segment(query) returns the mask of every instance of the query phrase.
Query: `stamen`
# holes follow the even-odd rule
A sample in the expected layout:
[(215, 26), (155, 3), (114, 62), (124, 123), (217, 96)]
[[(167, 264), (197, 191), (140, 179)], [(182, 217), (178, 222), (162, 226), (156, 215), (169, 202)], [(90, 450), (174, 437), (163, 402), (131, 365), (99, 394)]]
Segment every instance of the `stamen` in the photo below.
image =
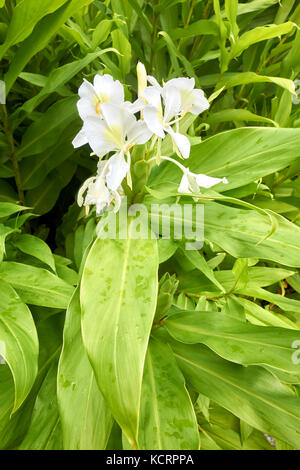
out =
[(194, 104), (190, 104), (192, 105), (187, 106), (185, 110), (182, 112), (181, 117), (183, 118), (194, 106)]
[(95, 108), (96, 112), (98, 116), (102, 119), (103, 119), (103, 117), (100, 111), (101, 102), (100, 100), (96, 103)]

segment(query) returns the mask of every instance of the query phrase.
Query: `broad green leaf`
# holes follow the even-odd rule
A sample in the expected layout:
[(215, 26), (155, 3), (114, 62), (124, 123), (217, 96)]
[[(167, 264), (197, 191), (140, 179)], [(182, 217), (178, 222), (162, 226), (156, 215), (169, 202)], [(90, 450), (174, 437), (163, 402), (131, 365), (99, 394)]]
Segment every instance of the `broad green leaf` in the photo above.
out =
[(22, 185), (24, 190), (31, 190), (37, 188), (44, 181), (51, 171), (60, 167), (60, 165), (74, 153), (74, 148), (72, 144), (72, 141), (77, 130), (77, 126), (75, 123), (71, 123), (65, 130), (63, 134), (56, 140), (54, 145), (41, 153), (22, 160), (19, 165), (22, 179)]
[(210, 241), (216, 243), (236, 257), (255, 257), (272, 260), (287, 266), (300, 266), (300, 249), (299, 244), (300, 228), (280, 216), (276, 215), (276, 221), (278, 221), (278, 226), (274, 233), (263, 241), (261, 240), (267, 236), (270, 231), (270, 223), (267, 217), (252, 211), (236, 209), (215, 203), (208, 203), (205, 210), (205, 238)]
[(119, 65), (123, 78), (125, 78), (126, 74), (130, 72), (131, 50), (131, 44), (120, 29), (116, 29), (111, 32), (112, 43), (114, 48), (121, 54), (118, 57)]
[(21, 145), (18, 149), (18, 157), (20, 158), (28, 157), (42, 152), (50, 147), (54, 144), (59, 135), (61, 135), (64, 129), (72, 120), (76, 119), (76, 105), (77, 97), (69, 97), (61, 100), (55, 103), (36, 121), (28, 127), (23, 137)]
[(64, 309), (67, 307), (74, 290), (70, 285), (55, 275), (45, 269), (10, 261), (2, 263), (0, 267), (0, 279), (12, 285), (25, 303), (47, 307)]
[(267, 365), (300, 376), (300, 365), (292, 362), (292, 357), (294, 350), (291, 345), (300, 338), (300, 332), (283, 328), (256, 326), (248, 323), (241, 322), (219, 312), (201, 312), (189, 311), (176, 312), (164, 322), (170, 334), (179, 341), (190, 344), (203, 343), (223, 358), (244, 365)]
[(215, 275), (212, 269), (208, 266), (204, 257), (200, 252), (189, 250), (191, 251), (184, 251), (184, 256), (200, 271), (210, 280), (212, 284), (214, 284), (217, 288), (223, 292), (225, 292), (225, 290), (223, 286), (218, 280)]
[[(1, 358), (0, 365), (0, 437), (4, 431), (5, 432), (8, 423), (14, 406), (14, 398), (15, 394), (13, 377), (10, 370), (8, 365), (4, 363), (4, 358)], [(0, 440), (0, 448), (3, 448), (2, 442)]]
[(299, 329), (296, 324), (286, 317), (273, 312), (262, 307), (256, 303), (245, 298), (241, 297), (236, 297), (236, 300), (244, 307), (248, 320), (255, 324), (269, 326), (273, 326), (292, 329)]
[(276, 127), (278, 127), (277, 123), (271, 119), (255, 114), (247, 110), (243, 109), (227, 109), (211, 114), (206, 120), (207, 123), (212, 124), (223, 122), (241, 121), (250, 122), (263, 122), (268, 123)]
[(66, 318), (64, 329), (64, 343), (59, 365), (58, 374), (58, 401), (63, 432), (63, 436), (64, 448), (70, 450), (105, 450), (112, 426), (113, 420), (102, 395), (97, 386), (93, 370), (88, 359), (82, 342), (81, 331), (81, 314), (79, 298), (79, 291), (76, 290), (68, 308)]
[(233, 36), (233, 38), (236, 38), (238, 34), (239, 30), (237, 23), (237, 18), (238, 4), (238, 0), (225, 0), (225, 7), (226, 15), (230, 23), (231, 28), (231, 32)]
[(83, 341), (94, 370), (98, 385), (113, 415), (123, 430), (133, 447), (138, 448), (137, 438), (143, 369), (150, 330), (156, 309), (157, 285), (158, 253), (156, 240), (131, 239), (133, 223), (129, 225), (127, 240), (97, 239), (90, 250), (82, 275), (81, 292)]
[(177, 365), (172, 352), (169, 346), (153, 338), (150, 342), (146, 357), (142, 388), (142, 392), (139, 429), (139, 440), (140, 448), (145, 450), (149, 449), (156, 450), (198, 450), (200, 445), (198, 427), (196, 418), (190, 397), (185, 387), (184, 379)]
[(92, 42), (92, 47), (95, 48), (99, 46), (100, 44), (106, 40), (111, 30), (112, 26), (114, 23), (114, 21), (109, 19), (104, 19), (97, 24), (95, 30), (93, 31)]
[[(241, 436), (234, 429), (226, 428), (217, 424), (213, 424), (201, 423), (200, 427), (202, 431), (201, 436), (202, 450), (254, 450), (274, 450), (263, 435), (263, 434), (256, 431), (249, 436), (245, 441), (241, 442)], [(203, 439), (203, 432), (206, 438), (207, 439)], [(249, 426), (246, 423), (245, 426)]]
[[(24, 41), (20, 45), (9, 68), (9, 69), (5, 76), (6, 89), (7, 94), (17, 78), (31, 58), (40, 51), (46, 48), (51, 38), (55, 33), (63, 24), (68, 18), (85, 6), (91, 3), (94, 0), (71, 0), (64, 4), (55, 12), (46, 16), (38, 23), (30, 36)], [(35, 2), (37, 0), (31, 0)]]
[(37, 396), (32, 415), (31, 423), (24, 439), (19, 447), (19, 450), (62, 450), (62, 436), (61, 425), (58, 410), (56, 394), (57, 370), (56, 360), (51, 366), (47, 374), (40, 390)]
[(0, 354), (9, 365), (14, 380), (15, 394), (13, 410), (14, 413), (21, 405), (30, 391), (36, 377), (38, 365), (38, 340), (34, 322), (29, 309), (22, 301), (13, 288), (1, 279), (0, 284)]
[(242, 35), (238, 39), (231, 51), (232, 57), (238, 57), (242, 52), (253, 44), (262, 41), (280, 36), (288, 33), (293, 30), (296, 25), (291, 22), (288, 22), (278, 25), (261, 26), (259, 27), (253, 28)]
[[(296, 150), (300, 147), (300, 129), (295, 129), (254, 128), (243, 128), (226, 131), (209, 138), (200, 144), (191, 147), (191, 154), (187, 164), (191, 171), (217, 177), (227, 177), (229, 184), (220, 184), (213, 188), (222, 192), (245, 185), (284, 168), (293, 163), (300, 160), (300, 151)], [(154, 188), (178, 187), (182, 173), (175, 166), (168, 163), (153, 171), (148, 185)]]
[(18, 235), (14, 238), (13, 243), (18, 249), (25, 253), (35, 257), (42, 261), (42, 262), (46, 264), (55, 272), (55, 264), (53, 256), (51, 250), (47, 244), (41, 239), (35, 236), (28, 234), (21, 234), (23, 235)]
[(10, 23), (5, 42), (0, 49), (0, 57), (2, 58), (6, 51), (15, 44), (23, 41), (32, 31), (34, 27), (43, 16), (53, 12), (63, 5), (68, 0), (43, 0), (42, 3), (35, 0), (21, 0), (16, 6), (13, 12), (13, 15)]
[(267, 290), (257, 287), (245, 287), (237, 291), (242, 295), (244, 295), (262, 299), (279, 306), (282, 309), (295, 314), (299, 319), (300, 309), (300, 301), (292, 298), (282, 296), (282, 295), (272, 293)]
[(62, 189), (69, 183), (73, 176), (76, 169), (76, 164), (70, 160), (67, 160), (51, 171), (40, 185), (31, 190), (26, 193), (26, 200), (29, 205), (31, 205), (35, 212), (40, 215), (47, 213), (53, 208), (57, 200)]
[(240, 365), (234, 364), (224, 360), (202, 345), (187, 345), (172, 341), (171, 345), (178, 363), (186, 378), (193, 388), (228, 410), (253, 427), (285, 441), (298, 448), (300, 444), (300, 414), (299, 399), (279, 382), (271, 373), (258, 366), (250, 366), (246, 368)]
[(249, 13), (263, 10), (268, 8), (275, 4), (278, 4), (278, 0), (251, 0), (253, 1), (249, 1), (246, 3), (239, 3), (238, 8), (238, 15), (241, 15)]
[(158, 239), (159, 262), (160, 264), (168, 260), (176, 252), (178, 248), (178, 244), (173, 240), (164, 239), (160, 238), (161, 239)]
[(205, 35), (211, 35), (218, 36), (218, 28), (215, 22), (211, 20), (199, 20), (190, 24), (184, 28), (176, 28), (169, 31), (169, 36), (174, 40), (182, 38), (186, 38)]
[(236, 258), (249, 258), (254, 257), (271, 260), (287, 266), (300, 267), (300, 249), (299, 244), (300, 228), (278, 215), (273, 214), (277, 224), (276, 230), (271, 234), (270, 218), (251, 210), (238, 209), (213, 202), (205, 202), (204, 209), (204, 220), (198, 220), (194, 212), (192, 217), (184, 213), (183, 208), (179, 206), (177, 211), (171, 211), (168, 204), (157, 204), (158, 200), (148, 197), (144, 201), (151, 211), (152, 221), (156, 223), (163, 217), (165, 221), (170, 220), (171, 232), (174, 226), (184, 228), (196, 237), (196, 233), (201, 234), (204, 226), (204, 234), (205, 240), (214, 243)]
[[(217, 292), (221, 290), (219, 285), (223, 286), (223, 291), (229, 292), (233, 290), (239, 290), (234, 274), (231, 270), (220, 270), (213, 273), (214, 274), (215, 282), (210, 278), (210, 282), (206, 279), (207, 275), (203, 270), (202, 273), (193, 271), (179, 275), (180, 283), (180, 290), (187, 293), (201, 294), (207, 292)], [(247, 273), (247, 280), (246, 287), (252, 288), (265, 287), (276, 283), (293, 275), (294, 271), (278, 268), (256, 267), (249, 267)], [(188, 256), (192, 253), (191, 258), (196, 252), (190, 251)], [(246, 258), (243, 259), (247, 262)]]
[[(264, 83), (266, 82), (273, 83), (287, 90), (289, 93), (294, 94), (295, 92), (295, 86), (292, 80), (280, 77), (276, 77), (270, 76), (260, 75), (254, 72), (242, 72), (237, 74), (225, 74), (224, 79), (219, 82), (219, 88), (225, 87), (227, 89), (237, 86), (241, 85), (245, 85), (251, 83)], [(244, 110), (235, 110), (242, 112)]]
[(0, 263), (2, 262), (4, 254), (5, 254), (5, 243), (6, 237), (10, 234), (15, 231), (15, 230), (2, 224), (0, 224)]
[(29, 208), (12, 203), (8, 202), (0, 202), (0, 218), (3, 218), (8, 217), (16, 213), (20, 212)]

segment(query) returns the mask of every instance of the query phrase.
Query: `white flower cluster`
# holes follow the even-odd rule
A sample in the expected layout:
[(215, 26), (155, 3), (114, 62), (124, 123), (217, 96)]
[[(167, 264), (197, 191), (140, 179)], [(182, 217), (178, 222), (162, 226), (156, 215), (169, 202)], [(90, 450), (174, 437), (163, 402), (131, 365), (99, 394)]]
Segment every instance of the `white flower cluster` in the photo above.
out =
[[(131, 160), (130, 151), (135, 145), (144, 144), (152, 138), (152, 149), (157, 141), (157, 148), (160, 149), (161, 140), (165, 138), (167, 132), (173, 140), (175, 150), (179, 156), (187, 159), (190, 154), (190, 143), (187, 137), (179, 132), (179, 122), (187, 113), (198, 114), (209, 108), (209, 104), (202, 90), (195, 88), (195, 82), (193, 78), (181, 78), (171, 79), (161, 87), (154, 77), (147, 75), (144, 65), (139, 63), (137, 67), (138, 81), (138, 99), (133, 103), (125, 101), (123, 85), (109, 75), (95, 76), (93, 85), (85, 79), (79, 90), (80, 98), (77, 105), (79, 114), (83, 122), (83, 127), (73, 141), (73, 146), (76, 148), (88, 143), (93, 151), (99, 158), (97, 175), (87, 179), (79, 191), (77, 204), (86, 206), (95, 205), (97, 214), (100, 215), (111, 206), (115, 212), (119, 210), (123, 193), (122, 182), (126, 177), (128, 186), (132, 188), (131, 173)], [(205, 175), (194, 174), (176, 160), (159, 155), (158, 158), (170, 161), (177, 165), (183, 172), (183, 176), (178, 191), (182, 193), (189, 193), (198, 192), (200, 187), (208, 188), (222, 181), (226, 183), (226, 179), (212, 178)], [(112, 152), (111, 156), (106, 161), (102, 158)], [(139, 113), (140, 119), (135, 116)]]

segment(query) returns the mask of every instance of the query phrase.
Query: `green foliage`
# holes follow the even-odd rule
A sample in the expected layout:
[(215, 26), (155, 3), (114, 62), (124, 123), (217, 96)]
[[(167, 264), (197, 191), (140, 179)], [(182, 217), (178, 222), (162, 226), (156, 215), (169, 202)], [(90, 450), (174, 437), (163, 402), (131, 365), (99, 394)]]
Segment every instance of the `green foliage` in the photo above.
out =
[[(0, 449), (9, 449), (256, 449), (272, 449), (264, 434), (274, 436), (277, 449), (300, 448), (300, 330), (300, 109), (293, 82), (300, 78), (300, 8), (296, 1), (260, 0), (243, 1), (211, 0), (42, 0), (0, 1), (0, 77), (6, 84), (6, 104), (1, 104), (0, 149)], [(88, 215), (74, 202), (81, 183), (95, 171), (97, 162), (86, 146), (74, 150), (71, 142), (81, 127), (76, 107), (78, 89), (84, 78), (91, 82), (95, 74), (110, 74), (124, 83), (126, 100), (137, 95), (136, 65), (139, 59), (159, 82), (182, 76), (194, 77), (197, 87), (204, 89), (211, 107), (199, 116), (187, 115), (179, 125), (191, 142), (191, 156), (185, 164), (194, 172), (228, 179), (228, 183), (189, 197), (178, 194), (180, 171), (166, 161), (151, 170), (140, 161), (134, 161), (134, 188), (129, 197), (148, 206), (167, 202), (205, 207), (204, 242), (202, 250), (187, 251), (183, 242), (174, 239), (140, 240), (105, 240), (96, 234), (98, 219), (93, 211)], [(152, 210), (152, 219), (170, 218), (172, 225), (190, 220), (178, 220), (166, 209), (165, 214)], [(162, 155), (175, 156), (171, 138), (164, 139)]]

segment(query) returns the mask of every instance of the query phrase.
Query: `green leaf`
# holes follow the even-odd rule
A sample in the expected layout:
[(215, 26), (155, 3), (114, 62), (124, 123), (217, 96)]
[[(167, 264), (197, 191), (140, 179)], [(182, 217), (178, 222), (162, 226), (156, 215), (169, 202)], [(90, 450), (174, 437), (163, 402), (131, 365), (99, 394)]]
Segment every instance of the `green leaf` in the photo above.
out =
[(30, 208), (22, 206), (12, 203), (8, 202), (0, 202), (0, 218), (3, 218), (8, 217), (16, 213), (20, 212)]
[(17, 78), (31, 58), (40, 51), (47, 47), (50, 40), (55, 33), (63, 24), (68, 18), (85, 6), (91, 3), (94, 0), (72, 0), (65, 3), (55, 12), (46, 16), (38, 23), (30, 36), (20, 44), (8, 71), (5, 76), (6, 90), (8, 93)]
[(36, 377), (38, 365), (38, 340), (34, 322), (29, 309), (22, 301), (13, 288), (8, 284), (0, 279), (0, 288), (1, 292), (0, 301), (0, 354), (5, 360), (9, 366), (14, 380), (15, 394), (14, 404), (12, 412), (15, 412), (21, 405), (30, 391)]
[(261, 116), (255, 114), (245, 109), (227, 109), (211, 114), (206, 120), (207, 123), (212, 124), (223, 122), (241, 121), (250, 122), (263, 122), (271, 124), (276, 127), (278, 127), (277, 123), (271, 119)]
[(21, 234), (14, 237), (13, 243), (18, 249), (25, 253), (35, 257), (42, 261), (42, 262), (46, 264), (55, 272), (55, 264), (53, 256), (51, 251), (48, 245), (41, 239), (35, 236), (28, 234)]
[[(293, 275), (294, 271), (284, 269), (255, 266), (247, 268), (247, 281), (246, 286), (252, 288), (265, 287), (276, 283)], [(206, 278), (207, 276), (203, 270), (202, 274), (198, 273), (193, 270), (183, 275), (179, 275), (180, 283), (180, 290), (187, 293), (204, 294), (207, 292), (217, 292), (221, 288), (217, 285), (210, 279), (210, 283)], [(222, 270), (213, 272), (217, 282), (222, 285), (226, 292), (240, 289), (232, 270)], [(247, 258), (243, 258), (239, 261), (244, 261), (247, 267), (248, 263)], [(197, 252), (189, 252), (193, 254)]]
[(179, 341), (190, 344), (203, 343), (223, 358), (244, 365), (267, 365), (300, 376), (300, 369), (299, 364), (294, 364), (291, 358), (294, 351), (292, 347), (293, 342), (300, 338), (300, 332), (288, 329), (271, 327), (267, 328), (253, 325), (236, 320), (233, 317), (225, 315), (219, 312), (203, 312), (189, 311), (175, 312), (177, 312), (172, 315), (164, 322), (168, 330), (173, 337)]
[(54, 206), (62, 189), (69, 183), (73, 176), (76, 169), (76, 164), (69, 159), (50, 172), (44, 180), (43, 183), (26, 193), (26, 199), (28, 204), (30, 204), (36, 213), (41, 215), (50, 211)]
[(226, 292), (223, 286), (218, 280), (215, 276), (215, 275), (212, 269), (208, 266), (206, 261), (203, 255), (199, 252), (189, 250), (191, 251), (184, 251), (184, 256), (200, 271), (222, 292)]
[(0, 267), (0, 279), (4, 280), (12, 285), (25, 303), (47, 307), (64, 309), (67, 307), (74, 290), (72, 286), (45, 269), (40, 268), (24, 264), (13, 262), (3, 262)]
[(169, 31), (170, 37), (174, 40), (182, 38), (186, 38), (205, 35), (209, 35), (218, 36), (218, 28), (216, 24), (213, 20), (199, 20), (193, 23), (192, 23), (186, 27), (182, 28), (176, 28)]
[(64, 4), (68, 0), (43, 0), (43, 2), (36, 2), (36, 0), (21, 0), (16, 6), (13, 12), (13, 15), (10, 23), (5, 42), (0, 49), (0, 57), (2, 58), (6, 51), (15, 44), (23, 41), (32, 31), (34, 27), (43, 16), (53, 12)]
[(2, 224), (0, 224), (0, 263), (2, 262), (4, 254), (5, 254), (5, 243), (6, 237), (10, 234), (15, 231), (15, 230)]
[(81, 312), (79, 298), (79, 290), (76, 290), (68, 308), (66, 318), (64, 329), (64, 344), (60, 359), (58, 373), (58, 401), (63, 432), (64, 449), (73, 450), (105, 450), (113, 423), (110, 411), (108, 409), (103, 397), (98, 388), (92, 368), (86, 354), (83, 344), (81, 334)]
[(108, 52), (113, 51), (118, 52), (111, 48), (103, 49), (103, 50), (92, 53), (87, 54), (84, 58), (64, 65), (60, 67), (53, 70), (49, 75), (43, 87), (39, 93), (29, 100), (22, 106), (22, 110), (31, 113), (35, 107), (43, 101), (49, 94), (54, 92), (61, 86), (62, 86), (68, 82), (84, 68), (88, 66), (94, 60), (104, 54)]
[(253, 28), (242, 35), (239, 38), (233, 47), (231, 53), (232, 57), (237, 57), (246, 49), (252, 45), (258, 42), (277, 37), (289, 33), (296, 25), (291, 22), (288, 22), (278, 25), (261, 26), (259, 27)]
[[(254, 128), (236, 129), (220, 133), (191, 148), (191, 153), (188, 163), (189, 169), (195, 173), (203, 173), (210, 176), (227, 177), (229, 184), (217, 184), (214, 189), (222, 192), (245, 185), (284, 168), (294, 162), (299, 161), (300, 151), (296, 150), (300, 147), (300, 129), (294, 129)], [(153, 171), (148, 185), (154, 188), (162, 187), (166, 188), (171, 183), (173, 188), (179, 184), (182, 172), (173, 165), (167, 164)]]
[(95, 30), (93, 31), (92, 42), (92, 47), (95, 48), (99, 46), (100, 44), (106, 40), (109, 34), (114, 23), (114, 21), (109, 19), (104, 19), (97, 24)]
[(140, 448), (145, 450), (149, 449), (156, 450), (198, 450), (200, 445), (198, 427), (196, 418), (190, 397), (185, 387), (184, 379), (177, 365), (172, 352), (169, 346), (153, 338), (150, 342), (146, 358), (143, 380), (141, 404), (139, 428), (139, 440)]
[(57, 403), (56, 394), (57, 368), (56, 360), (51, 366), (44, 380), (40, 390), (37, 396), (32, 415), (31, 423), (27, 433), (18, 450), (62, 450), (62, 435)]
[(119, 65), (123, 78), (125, 78), (126, 74), (130, 72), (131, 52), (131, 44), (120, 29), (117, 29), (111, 32), (112, 43), (114, 48), (121, 54), (118, 58)]
[(118, 422), (133, 447), (138, 448), (137, 436), (143, 368), (150, 331), (155, 312), (157, 292), (158, 253), (156, 240), (135, 240), (130, 237), (133, 224), (129, 228), (129, 237), (125, 240), (97, 239), (90, 250), (83, 272), (81, 288), (81, 301), (83, 310), (82, 325), (84, 343), (94, 370), (98, 385), (114, 417)]
[[(250, 83), (273, 83), (287, 90), (290, 94), (295, 94), (295, 86), (292, 80), (280, 77), (276, 77), (270, 76), (260, 75), (254, 72), (242, 72), (233, 74), (229, 73), (224, 75), (224, 78), (220, 82), (217, 89), (221, 89), (224, 85), (225, 89), (229, 89), (236, 86), (249, 84)], [(241, 109), (236, 111), (242, 111)]]
[(71, 121), (75, 119), (77, 115), (76, 108), (77, 97), (72, 96), (61, 100), (55, 103), (44, 113), (43, 113), (39, 119), (29, 126), (23, 136), (22, 142), (17, 152), (19, 159), (31, 156), (44, 151), (54, 144), (59, 135), (61, 135), (64, 129)]
[(269, 217), (251, 210), (238, 209), (214, 202), (204, 202), (204, 220), (198, 220), (194, 212), (192, 218), (184, 213), (179, 207), (177, 213), (171, 211), (168, 204), (157, 204), (158, 200), (150, 197), (143, 200), (151, 211), (151, 220), (156, 224), (163, 217), (165, 221), (170, 220), (170, 226), (183, 227), (188, 231), (193, 230), (194, 236), (201, 234), (204, 226), (204, 240), (214, 243), (228, 253), (237, 258), (249, 258), (254, 257), (271, 260), (287, 266), (300, 267), (300, 249), (299, 244), (300, 228), (277, 214), (272, 214), (278, 224), (276, 229), (270, 236), (270, 221)]
[(285, 387), (272, 374), (260, 367), (254, 366), (245, 367), (225, 361), (202, 345), (188, 345), (172, 342), (171, 345), (179, 365), (188, 381), (194, 389), (203, 394), (240, 418), (250, 425), (262, 431), (279, 438), (299, 448), (300, 442), (299, 428), (300, 424), (300, 414), (299, 399)]

